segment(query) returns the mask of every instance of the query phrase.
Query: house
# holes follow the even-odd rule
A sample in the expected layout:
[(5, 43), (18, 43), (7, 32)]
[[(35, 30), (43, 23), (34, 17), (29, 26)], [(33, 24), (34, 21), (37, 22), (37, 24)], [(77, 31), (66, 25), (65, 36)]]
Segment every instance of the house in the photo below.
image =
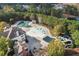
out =
[(28, 44), (24, 41), (20, 41), (22, 42), (18, 41), (16, 42), (15, 43), (15, 44), (13, 48), (14, 48), (15, 55), (14, 53), (14, 55), (24, 56), (28, 56), (29, 53), (28, 48)]
[[(55, 38), (57, 37), (53, 37), (50, 32), (48, 28), (37, 24), (33, 24), (33, 25), (29, 27), (27, 26), (29, 23), (30, 22), (23, 21), (19, 21), (13, 25), (11, 25), (11, 27), (5, 29), (3, 33), (1, 35), (5, 36), (6, 38), (7, 36), (7, 40), (9, 38), (14, 41), (14, 46), (13, 46), (15, 54), (13, 55), (18, 55), (23, 56), (28, 55), (32, 55), (32, 53), (35, 49), (35, 51), (39, 51), (39, 49), (42, 49), (48, 46), (49, 42), (54, 38)], [(67, 41), (65, 42), (71, 42), (70, 44), (68, 44), (66, 45), (71, 45), (71, 44), (72, 43), (71, 40), (66, 38), (60, 37), (59, 37), (62, 42)], [(30, 30), (27, 30), (28, 29)]]
[(3, 36), (4, 36), (11, 39), (12, 40), (18, 40), (18, 41), (22, 40), (26, 40), (26, 36), (24, 31), (20, 28), (16, 27), (11, 27), (9, 28), (5, 30), (4, 29)]
[[(13, 27), (7, 28), (9, 29), (4, 30), (4, 32), (0, 34), (2, 35), (8, 38), (6, 38), (7, 40), (9, 38), (10, 39), (14, 42), (13, 49), (14, 47), (14, 55), (27, 55), (28, 53), (28, 49), (27, 51), (28, 47), (27, 44), (28, 46), (27, 42), (28, 42), (26, 37), (26, 33), (25, 35), (26, 31), (25, 33), (21, 28), (15, 27), (11, 26)], [(26, 54), (23, 52), (26, 51)]]
[(68, 14), (63, 14), (63, 17), (68, 19), (71, 20), (79, 20), (79, 16), (76, 16)]
[(41, 45), (40, 40), (38, 40), (34, 37), (32, 37), (27, 35), (28, 45), (28, 49), (29, 51), (33, 51), (35, 48), (37, 50), (41, 48), (42, 47), (42, 43)]
[(60, 3), (58, 4), (54, 4), (54, 8), (57, 9), (63, 9), (65, 7), (64, 4)]
[(71, 20), (76, 20), (76, 16), (68, 14), (63, 14), (63, 17)]
[(64, 17), (68, 18), (69, 17), (74, 18), (76, 16), (68, 14), (63, 14)]

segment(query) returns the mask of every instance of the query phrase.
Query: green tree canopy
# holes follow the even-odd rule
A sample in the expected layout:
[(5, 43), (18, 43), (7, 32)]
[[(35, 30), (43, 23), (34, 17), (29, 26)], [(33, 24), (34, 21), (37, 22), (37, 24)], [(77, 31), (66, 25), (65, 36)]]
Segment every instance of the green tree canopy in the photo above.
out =
[(55, 36), (59, 36), (60, 34), (64, 34), (65, 28), (64, 26), (60, 24), (61, 25), (57, 25), (53, 27), (55, 28), (52, 30), (52, 34)]
[(14, 8), (13, 8), (9, 5), (7, 5), (3, 7), (3, 11), (6, 12), (14, 12), (15, 11)]
[(60, 9), (51, 8), (51, 16), (57, 17), (60, 18), (63, 16), (63, 11), (64, 10)]
[(31, 13), (36, 13), (37, 12), (36, 5), (34, 4), (30, 4), (28, 9), (26, 10)]
[(74, 41), (75, 45), (79, 46), (79, 31), (78, 30), (74, 30), (76, 31), (72, 33), (71, 36)]
[(64, 9), (64, 11), (65, 13), (73, 15), (78, 16), (78, 12), (77, 7), (76, 7), (73, 5), (67, 5)]
[(0, 56), (2, 56), (7, 55), (8, 51), (8, 48), (11, 47), (11, 43), (10, 40), (5, 38), (6, 37), (1, 36), (0, 39)]
[(55, 39), (49, 43), (48, 48), (48, 55), (51, 56), (63, 56), (64, 54), (64, 46), (62, 42), (58, 39)]
[(1, 23), (0, 21), (0, 31), (1, 33), (4, 29), (4, 28), (7, 24), (7, 23), (2, 21)]

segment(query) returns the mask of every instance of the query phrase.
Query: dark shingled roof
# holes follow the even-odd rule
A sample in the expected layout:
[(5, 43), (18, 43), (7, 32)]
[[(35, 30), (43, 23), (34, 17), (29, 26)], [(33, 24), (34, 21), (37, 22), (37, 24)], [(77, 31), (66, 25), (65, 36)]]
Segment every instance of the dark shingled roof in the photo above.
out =
[[(19, 31), (19, 35), (25, 34), (25, 33), (22, 29), (17, 27), (13, 27), (12, 30), (12, 31), (9, 37), (11, 39), (17, 37), (16, 32)], [(7, 32), (0, 32), (0, 36), (2, 36), (7, 37), (9, 32), (10, 31), (5, 31)]]

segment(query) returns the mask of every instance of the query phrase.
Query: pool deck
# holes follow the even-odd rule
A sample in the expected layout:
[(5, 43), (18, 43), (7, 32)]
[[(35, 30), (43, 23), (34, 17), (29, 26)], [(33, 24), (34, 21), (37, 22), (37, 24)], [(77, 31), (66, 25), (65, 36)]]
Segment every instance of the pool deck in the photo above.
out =
[(41, 48), (47, 47), (49, 43), (44, 41), (43, 38), (47, 36), (53, 37), (52, 36), (48, 28), (40, 25), (38, 24), (33, 24), (31, 30), (33, 30), (35, 28), (41, 28), (45, 30), (45, 34), (41, 34), (35, 33), (31, 31), (29, 32), (28, 30), (27, 34), (30, 36), (31, 36), (35, 37), (38, 41), (39, 39), (40, 43), (42, 46)]
[[(52, 36), (48, 28), (45, 27), (37, 24), (33, 24), (29, 31), (27, 31), (31, 33), (31, 35), (36, 35), (42, 37), (43, 36), (44, 38), (44, 34), (46, 36), (47, 35), (51, 37), (52, 37)], [(37, 32), (33, 31), (35, 29), (36, 31), (36, 28), (40, 29), (40, 28), (44, 30), (45, 33), (41, 34), (42, 33), (35, 33)]]

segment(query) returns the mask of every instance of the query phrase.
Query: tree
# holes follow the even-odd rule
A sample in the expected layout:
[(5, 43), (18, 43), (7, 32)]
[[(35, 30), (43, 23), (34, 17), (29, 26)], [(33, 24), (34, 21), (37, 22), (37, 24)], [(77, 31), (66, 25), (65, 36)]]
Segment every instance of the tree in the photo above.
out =
[(20, 4), (16, 4), (14, 7), (14, 8), (16, 12), (20, 12), (21, 10), (22, 9)]
[(69, 25), (68, 28), (70, 31), (70, 33), (72, 33), (76, 30), (78, 29), (77, 25), (73, 24), (71, 25)]
[(36, 13), (37, 12), (36, 5), (34, 4), (30, 4), (28, 9), (26, 10), (31, 13)]
[(11, 44), (9, 39), (5, 39), (7, 38), (2, 36), (0, 38), (0, 56), (3, 56), (8, 54), (8, 48), (11, 47)]
[(79, 31), (78, 30), (74, 30), (76, 31), (72, 33), (71, 36), (76, 46), (79, 46)]
[(72, 5), (68, 5), (64, 8), (64, 12), (68, 14), (78, 16), (78, 12), (77, 7), (76, 7)]
[(63, 11), (64, 10), (60, 9), (51, 8), (51, 16), (54, 16), (60, 18), (63, 16)]
[(54, 40), (50, 42), (48, 46), (48, 55), (51, 56), (63, 56), (64, 54), (64, 46), (62, 42), (58, 39), (52, 39)]
[(74, 31), (79, 29), (79, 22), (75, 21), (71, 21), (71, 24), (68, 25), (68, 30), (70, 30), (70, 33), (73, 33)]
[(7, 24), (7, 23), (2, 21), (1, 23), (0, 21), (0, 31), (1, 33), (4, 29), (4, 28)]
[(36, 20), (36, 23), (38, 23), (38, 18), (36, 14), (35, 13), (31, 13), (30, 18), (30, 20)]
[(14, 8), (10, 7), (12, 6), (7, 5), (3, 7), (3, 11), (6, 12), (14, 12), (15, 11)]
[(55, 36), (59, 36), (60, 34), (64, 34), (65, 29), (63, 25), (59, 24), (60, 25), (56, 25), (52, 31), (52, 34)]
[(51, 6), (52, 8), (51, 4), (45, 4), (47, 3), (43, 4), (40, 4), (40, 10), (39, 10), (41, 14), (50, 15), (51, 13)]

